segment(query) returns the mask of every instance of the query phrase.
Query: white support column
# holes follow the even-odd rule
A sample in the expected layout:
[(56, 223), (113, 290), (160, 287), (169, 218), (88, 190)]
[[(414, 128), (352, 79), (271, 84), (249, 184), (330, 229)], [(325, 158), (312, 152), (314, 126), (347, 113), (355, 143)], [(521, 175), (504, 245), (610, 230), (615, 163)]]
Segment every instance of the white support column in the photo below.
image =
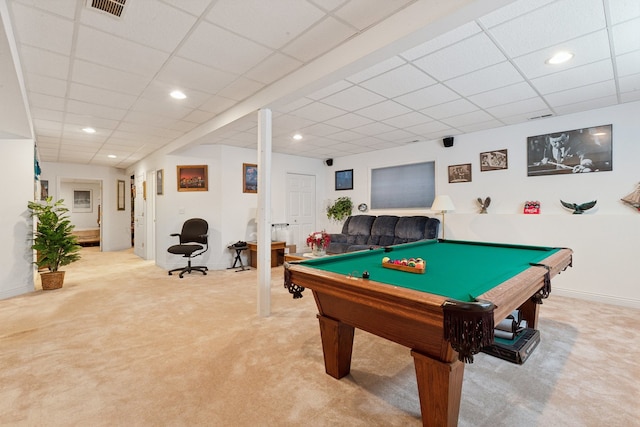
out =
[(258, 203), (257, 211), (258, 215), (257, 228), (257, 263), (258, 267), (257, 286), (258, 315), (262, 317), (270, 316), (270, 292), (271, 270), (271, 170), (272, 132), (272, 113), (270, 109), (259, 109), (258, 114)]

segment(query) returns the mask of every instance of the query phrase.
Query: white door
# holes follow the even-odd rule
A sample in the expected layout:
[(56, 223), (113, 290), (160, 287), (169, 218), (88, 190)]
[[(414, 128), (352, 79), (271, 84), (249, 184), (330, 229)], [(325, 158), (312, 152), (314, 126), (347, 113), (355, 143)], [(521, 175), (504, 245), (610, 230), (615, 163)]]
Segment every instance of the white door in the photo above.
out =
[(313, 175), (308, 175), (289, 173), (287, 175), (287, 215), (292, 241), (296, 246), (296, 252), (303, 252), (307, 250), (306, 241), (306, 237), (311, 233), (315, 231), (316, 217), (315, 213), (316, 199), (316, 177)]
[(146, 204), (144, 198), (144, 186), (145, 176), (141, 174), (135, 176), (135, 192), (134, 225), (134, 254), (146, 260), (145, 235), (146, 227), (145, 216)]

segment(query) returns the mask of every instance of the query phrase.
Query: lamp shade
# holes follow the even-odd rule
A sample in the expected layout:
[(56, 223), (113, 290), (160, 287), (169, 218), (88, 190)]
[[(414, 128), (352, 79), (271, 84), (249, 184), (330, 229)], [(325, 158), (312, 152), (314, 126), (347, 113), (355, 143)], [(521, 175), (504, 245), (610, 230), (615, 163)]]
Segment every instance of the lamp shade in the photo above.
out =
[(445, 212), (455, 210), (455, 207), (451, 199), (448, 195), (437, 195), (432, 205), (431, 210), (436, 211)]

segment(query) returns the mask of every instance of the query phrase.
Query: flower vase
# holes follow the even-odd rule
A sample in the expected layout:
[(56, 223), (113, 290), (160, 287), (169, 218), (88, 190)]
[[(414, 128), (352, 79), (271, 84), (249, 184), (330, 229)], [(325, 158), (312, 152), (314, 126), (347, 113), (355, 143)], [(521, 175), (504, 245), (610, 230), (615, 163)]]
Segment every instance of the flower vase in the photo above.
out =
[(317, 246), (314, 246), (312, 249), (312, 254), (319, 257), (327, 255), (326, 254), (326, 250), (325, 248), (321, 248)]

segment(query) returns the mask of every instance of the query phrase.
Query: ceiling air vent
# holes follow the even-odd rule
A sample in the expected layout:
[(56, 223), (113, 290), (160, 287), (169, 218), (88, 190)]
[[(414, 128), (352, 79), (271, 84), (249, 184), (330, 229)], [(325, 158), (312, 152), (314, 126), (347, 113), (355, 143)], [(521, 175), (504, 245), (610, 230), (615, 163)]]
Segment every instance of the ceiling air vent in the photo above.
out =
[(87, 5), (91, 8), (100, 10), (115, 16), (120, 18), (124, 9), (125, 4), (127, 0), (87, 0)]

